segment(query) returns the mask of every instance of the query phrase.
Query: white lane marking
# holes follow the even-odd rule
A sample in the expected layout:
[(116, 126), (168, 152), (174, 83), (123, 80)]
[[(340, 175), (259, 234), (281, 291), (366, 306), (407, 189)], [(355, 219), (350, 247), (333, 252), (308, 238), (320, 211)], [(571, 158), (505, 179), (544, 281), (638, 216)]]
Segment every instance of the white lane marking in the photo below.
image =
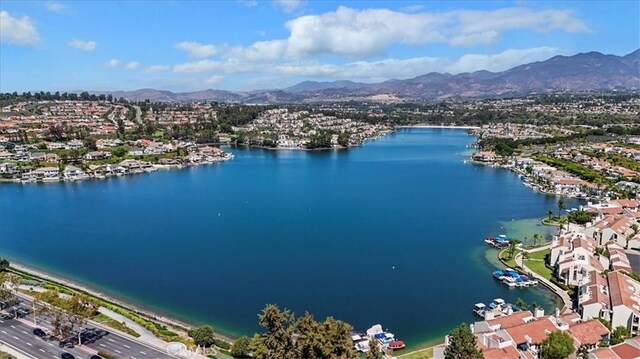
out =
[(0, 320), (0, 323), (4, 323), (4, 321)]
[(99, 345), (103, 347), (107, 347), (105, 345), (100, 343)]
[(124, 347), (130, 349), (131, 349), (131, 347), (125, 344), (123, 344)]
[(7, 334), (7, 332), (3, 330), (1, 331), (3, 334)]
[(55, 346), (51, 343), (48, 343), (48, 345), (53, 346)]
[(13, 325), (9, 326), (14, 329), (15, 329), (17, 328)]
[(116, 349), (114, 349), (115, 352), (119, 354), (123, 354), (121, 352)]
[(146, 353), (142, 351), (140, 351), (141, 354), (146, 355)]
[(15, 336), (12, 337), (15, 338), (17, 340), (19, 340), (19, 338)]
[(43, 349), (39, 348), (40, 351), (44, 353), (46, 351)]
[(31, 343), (27, 342), (24, 342), (29, 346), (33, 346)]
[(131, 356), (131, 359), (137, 359), (135, 357)]
[(28, 334), (26, 331), (22, 330), (21, 330), (24, 334)]
[(57, 359), (59, 358), (55, 355), (51, 355), (55, 358)]
[(115, 342), (115, 341), (109, 338), (108, 339), (109, 341), (114, 342)]

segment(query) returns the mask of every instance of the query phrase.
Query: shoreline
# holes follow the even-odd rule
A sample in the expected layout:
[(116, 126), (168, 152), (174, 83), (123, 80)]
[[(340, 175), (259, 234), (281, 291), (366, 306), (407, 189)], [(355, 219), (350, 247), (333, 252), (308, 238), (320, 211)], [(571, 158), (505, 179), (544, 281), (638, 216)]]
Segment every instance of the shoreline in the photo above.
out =
[[(120, 307), (153, 321), (169, 326), (186, 333), (188, 330), (193, 329), (196, 325), (147, 309), (142, 308), (138, 305), (130, 303), (111, 295), (69, 279), (59, 275), (55, 275), (48, 271), (44, 271), (40, 269), (36, 269), (27, 265), (10, 260), (10, 269), (19, 273), (23, 273), (35, 278), (55, 284), (63, 286), (76, 291), (85, 293), (109, 303)], [(216, 337), (232, 342), (235, 337), (229, 334), (215, 329)]]
[(469, 126), (447, 125), (421, 125), (417, 124), (419, 125), (407, 125), (397, 126), (394, 128), (399, 129), (424, 128), (445, 129), (478, 129), (481, 127), (473, 126)]

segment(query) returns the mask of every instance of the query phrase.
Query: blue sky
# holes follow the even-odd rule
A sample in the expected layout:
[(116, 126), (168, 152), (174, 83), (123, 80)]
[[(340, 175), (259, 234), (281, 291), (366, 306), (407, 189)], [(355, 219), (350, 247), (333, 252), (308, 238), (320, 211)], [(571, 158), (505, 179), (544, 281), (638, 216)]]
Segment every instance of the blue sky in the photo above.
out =
[(253, 0), (233, 1), (17, 1), (3, 0), (0, 4), (0, 92), (24, 91), (131, 90), (148, 87), (176, 91), (187, 91), (208, 89), (248, 90), (285, 87), (304, 80), (348, 80), (372, 82), (396, 78), (409, 78), (433, 71), (456, 73), (480, 70), (501, 71), (527, 62), (544, 60), (558, 54), (567, 55), (590, 51), (624, 55), (640, 48), (640, 2), (636, 1), (445, 1), (257, 1)]

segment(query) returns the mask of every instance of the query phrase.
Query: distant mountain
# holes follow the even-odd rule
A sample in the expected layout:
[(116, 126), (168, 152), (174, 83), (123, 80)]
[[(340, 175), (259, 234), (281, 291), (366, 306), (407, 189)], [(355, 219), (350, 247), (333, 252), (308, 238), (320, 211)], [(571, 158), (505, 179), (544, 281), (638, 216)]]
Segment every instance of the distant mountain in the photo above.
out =
[(111, 93), (116, 97), (123, 97), (130, 100), (175, 101), (182, 102), (203, 100), (223, 102), (262, 103), (291, 103), (345, 100), (359, 100), (400, 99), (411, 100), (440, 99), (453, 97), (470, 98), (489, 98), (558, 92), (575, 93), (598, 91), (640, 91), (640, 49), (625, 56), (605, 55), (598, 52), (579, 53), (573, 56), (556, 56), (544, 61), (535, 62), (523, 65), (501, 72), (479, 71), (454, 75), (446, 73), (429, 73), (414, 78), (402, 80), (390, 80), (378, 83), (362, 83), (350, 81), (338, 81), (328, 82), (306, 81), (281, 90), (267, 90), (247, 92), (234, 92), (208, 89), (203, 91), (180, 93), (150, 89), (144, 89), (127, 92), (119, 91)]

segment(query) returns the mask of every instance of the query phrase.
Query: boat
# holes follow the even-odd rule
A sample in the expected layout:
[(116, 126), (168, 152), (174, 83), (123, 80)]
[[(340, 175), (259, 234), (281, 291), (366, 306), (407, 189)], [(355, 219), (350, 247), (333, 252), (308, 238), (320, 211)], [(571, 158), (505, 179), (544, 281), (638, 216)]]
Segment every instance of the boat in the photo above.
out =
[(485, 243), (493, 245), (495, 240), (495, 238), (491, 236), (487, 236), (484, 241), (485, 241)]
[(495, 271), (493, 273), (494, 278), (498, 279), (499, 280), (503, 280), (505, 277), (505, 275), (503, 271), (499, 270)]
[(389, 344), (389, 348), (394, 350), (398, 350), (403, 348), (405, 347), (405, 343), (401, 340), (397, 340)]
[(485, 304), (483, 303), (478, 303), (474, 305), (473, 312), (482, 317), (484, 317), (484, 314), (487, 308)]

